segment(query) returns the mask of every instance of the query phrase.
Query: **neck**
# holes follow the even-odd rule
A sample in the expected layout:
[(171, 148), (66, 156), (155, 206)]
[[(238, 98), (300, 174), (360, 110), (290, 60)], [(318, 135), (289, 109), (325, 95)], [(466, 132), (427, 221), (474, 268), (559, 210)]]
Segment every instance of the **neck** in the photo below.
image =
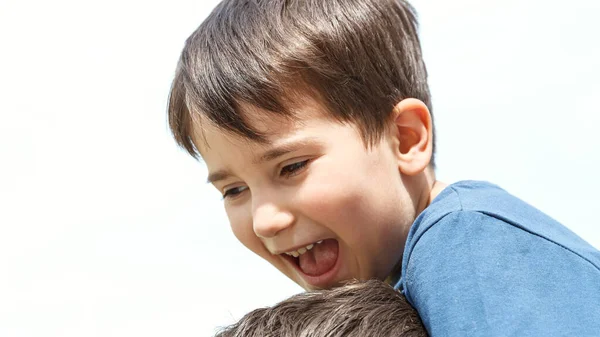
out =
[(424, 209), (428, 207), (431, 203), (448, 185), (440, 181), (437, 181), (433, 169), (429, 168), (423, 173), (425, 182), (423, 190), (421, 191), (419, 199), (416, 210), (417, 217)]
[[(415, 181), (417, 186), (421, 186), (419, 195), (417, 200), (415, 200), (415, 204), (417, 205), (415, 217), (419, 215), (424, 209), (428, 207), (431, 203), (441, 192), (448, 184), (436, 180), (433, 169), (428, 169), (419, 176), (415, 176), (414, 178), (421, 181)], [(402, 261), (402, 257), (401, 257), (391, 272), (385, 280), (385, 282), (393, 286), (396, 285), (401, 277)], [(406, 235), (407, 237), (410, 226), (406, 230)]]

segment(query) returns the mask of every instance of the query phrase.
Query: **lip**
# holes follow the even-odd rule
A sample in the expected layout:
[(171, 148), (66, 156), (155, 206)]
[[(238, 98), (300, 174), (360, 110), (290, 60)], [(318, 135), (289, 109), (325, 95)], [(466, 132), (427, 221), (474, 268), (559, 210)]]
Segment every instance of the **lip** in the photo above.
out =
[(305, 274), (300, 268), (293, 257), (289, 256), (285, 254), (280, 254), (281, 257), (296, 270), (297, 274), (301, 276), (305, 282), (313, 287), (325, 289), (332, 285), (336, 283), (337, 280), (335, 279), (341, 267), (342, 256), (342, 249), (338, 245), (338, 255), (336, 261), (334, 265), (330, 270), (323, 274), (318, 276), (313, 276)]

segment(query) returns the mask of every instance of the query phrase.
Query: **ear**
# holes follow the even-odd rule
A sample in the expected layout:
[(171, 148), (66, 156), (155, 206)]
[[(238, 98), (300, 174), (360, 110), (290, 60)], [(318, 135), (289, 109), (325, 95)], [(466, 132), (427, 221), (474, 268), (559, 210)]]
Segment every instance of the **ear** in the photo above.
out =
[(433, 132), (431, 115), (428, 108), (422, 101), (412, 98), (408, 98), (400, 102), (394, 107), (391, 121), (394, 148), (398, 163), (401, 173), (412, 176), (423, 172), (428, 166), (431, 160), (433, 144)]

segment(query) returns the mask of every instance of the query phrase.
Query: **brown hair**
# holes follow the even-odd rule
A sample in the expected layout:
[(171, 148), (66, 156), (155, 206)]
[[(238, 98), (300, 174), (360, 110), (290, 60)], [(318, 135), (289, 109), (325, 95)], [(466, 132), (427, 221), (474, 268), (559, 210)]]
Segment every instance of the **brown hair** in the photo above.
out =
[(228, 132), (262, 143), (266, 142), (266, 136), (250, 126), (242, 111), (241, 105), (253, 106), (281, 116), (298, 118), (292, 110), (302, 96), (308, 94), (319, 100), (334, 119), (356, 124), (366, 145), (374, 144), (381, 136), (394, 106), (403, 99), (411, 97), (423, 101), (432, 110), (426, 70), (417, 33), (416, 12), (405, 0), (223, 0), (187, 40), (181, 55), (171, 90), (168, 109), (169, 125), (177, 143), (197, 158), (198, 154), (193, 141), (193, 124), (208, 121)]
[(364, 282), (357, 282), (329, 290), (319, 290), (302, 293), (294, 296), (272, 307), (258, 309), (249, 313), (236, 323), (220, 331), (215, 337), (296, 337), (300, 336), (311, 337), (426, 337), (427, 334), (416, 311), (408, 304), (404, 296), (387, 284), (376, 280)]

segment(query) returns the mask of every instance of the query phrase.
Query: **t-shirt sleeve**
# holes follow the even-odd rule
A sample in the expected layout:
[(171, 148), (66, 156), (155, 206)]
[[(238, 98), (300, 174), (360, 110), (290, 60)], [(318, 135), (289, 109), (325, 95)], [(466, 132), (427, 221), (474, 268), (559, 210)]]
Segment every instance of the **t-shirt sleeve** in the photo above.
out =
[(403, 283), (404, 291), (408, 299), (418, 311), (430, 335), (434, 337), (441, 336), (600, 336), (600, 272), (598, 268), (574, 252), (556, 243), (497, 218), (478, 212), (460, 211), (446, 215), (420, 235), (409, 252)]

